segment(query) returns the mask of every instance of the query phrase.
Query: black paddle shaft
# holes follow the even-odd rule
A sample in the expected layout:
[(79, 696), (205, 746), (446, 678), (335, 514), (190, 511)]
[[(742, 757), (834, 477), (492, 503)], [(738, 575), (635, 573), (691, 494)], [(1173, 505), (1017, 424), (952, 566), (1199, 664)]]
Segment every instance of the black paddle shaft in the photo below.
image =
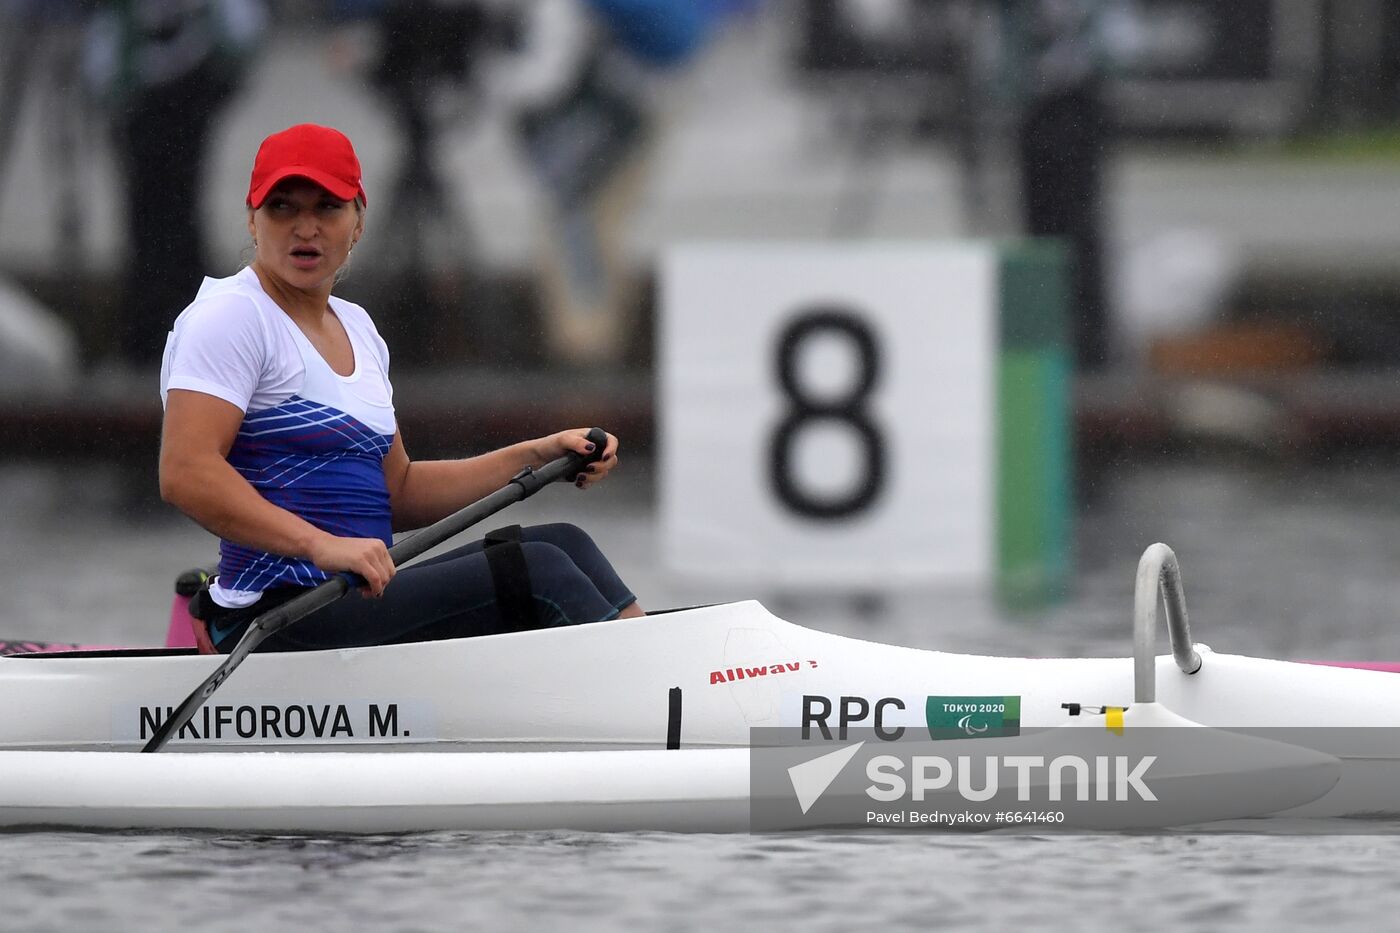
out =
[[(585, 466), (602, 459), (608, 435), (601, 429), (592, 427), (586, 436), (595, 449), (586, 456), (571, 452), (537, 469), (525, 468), (502, 488), (391, 546), (388, 553), (396, 568), (510, 505), (529, 497), (545, 486), (562, 479), (572, 481)], [(357, 583), (352, 574), (337, 574), (330, 579), (257, 617), (249, 626), (223, 663), (163, 721), (141, 752), (158, 752), (193, 716), (241, 663), (266, 638), (346, 595)]]

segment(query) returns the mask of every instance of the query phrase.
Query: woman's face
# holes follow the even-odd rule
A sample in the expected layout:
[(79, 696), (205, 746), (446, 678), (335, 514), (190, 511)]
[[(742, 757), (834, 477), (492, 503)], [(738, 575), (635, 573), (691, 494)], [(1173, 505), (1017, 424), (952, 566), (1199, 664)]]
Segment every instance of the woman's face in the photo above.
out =
[(340, 200), (315, 183), (304, 179), (292, 178), (279, 183), (268, 195), (260, 207), (249, 212), (249, 231), (254, 241), (257, 262), (262, 270), (273, 273), (292, 287), (307, 290), (327, 288), (333, 284), (336, 273), (344, 264), (363, 231), (363, 212), (355, 202)]

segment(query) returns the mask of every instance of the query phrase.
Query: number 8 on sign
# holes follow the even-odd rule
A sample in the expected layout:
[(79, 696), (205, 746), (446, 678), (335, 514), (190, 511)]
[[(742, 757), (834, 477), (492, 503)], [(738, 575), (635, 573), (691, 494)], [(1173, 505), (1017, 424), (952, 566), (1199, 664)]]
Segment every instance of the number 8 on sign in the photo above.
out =
[[(797, 314), (781, 331), (776, 346), (775, 362), (778, 381), (789, 405), (771, 437), (769, 462), (771, 483), (779, 501), (793, 513), (813, 520), (848, 520), (871, 506), (881, 494), (886, 478), (884, 441), (871, 418), (867, 405), (880, 376), (880, 350), (868, 324), (848, 310), (837, 307), (819, 307)], [(818, 496), (800, 486), (793, 473), (793, 449), (799, 434), (816, 422), (833, 422), (847, 427), (857, 437), (864, 465), (848, 493), (833, 496)], [(804, 346), (811, 340), (830, 334), (851, 343), (858, 359), (855, 377), (849, 389), (833, 397), (817, 398), (798, 380), (798, 361)]]

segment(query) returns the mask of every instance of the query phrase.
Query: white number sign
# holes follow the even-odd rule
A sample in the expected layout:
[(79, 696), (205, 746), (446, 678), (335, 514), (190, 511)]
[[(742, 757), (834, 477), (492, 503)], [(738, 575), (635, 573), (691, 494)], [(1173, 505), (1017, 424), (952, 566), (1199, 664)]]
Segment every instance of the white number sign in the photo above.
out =
[(689, 574), (780, 585), (860, 587), (899, 582), (986, 582), (993, 566), (994, 529), (997, 255), (990, 245), (909, 243), (800, 245), (738, 243), (675, 247), (664, 259), (658, 361), (661, 384), (659, 423), (663, 537), (667, 563)]

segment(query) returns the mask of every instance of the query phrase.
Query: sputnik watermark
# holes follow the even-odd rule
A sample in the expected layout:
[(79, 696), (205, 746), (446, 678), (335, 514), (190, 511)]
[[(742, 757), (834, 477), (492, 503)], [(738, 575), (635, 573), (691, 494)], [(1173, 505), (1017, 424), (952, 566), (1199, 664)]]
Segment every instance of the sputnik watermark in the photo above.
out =
[[(931, 795), (953, 789), (964, 801), (981, 803), (996, 799), (1002, 788), (1000, 775), (1005, 768), (1014, 773), (1015, 801), (1028, 802), (1037, 796), (1054, 803), (1066, 799), (1065, 787), (1072, 787), (1072, 799), (1079, 802), (1135, 799), (1154, 802), (1158, 799), (1144, 779), (1157, 757), (1150, 754), (1133, 761), (1129, 756), (1094, 756), (1091, 760), (1077, 755), (1059, 755), (1049, 760), (1039, 755), (980, 756), (962, 755), (951, 759), (938, 755), (914, 755), (907, 761), (897, 755), (881, 754), (865, 762), (866, 794), (873, 802), (890, 803), (905, 800), (922, 803)], [(809, 812), (865, 743), (861, 741), (787, 768), (789, 778), (803, 815)], [(950, 814), (934, 811), (942, 817), (931, 822), (989, 822), (975, 819), (953, 820)], [(868, 822), (885, 822), (871, 812)]]
[[(1094, 756), (1092, 761), (1076, 755), (1059, 755), (1047, 762), (1045, 757), (1036, 755), (982, 756), (959, 756), (953, 761), (938, 755), (914, 755), (909, 762), (909, 780), (904, 777), (905, 760), (893, 755), (879, 755), (866, 762), (866, 776), (872, 782), (866, 793), (875, 801), (892, 802), (907, 798), (922, 803), (929, 792), (943, 790), (955, 785), (958, 795), (966, 801), (983, 802), (994, 799), (1000, 791), (999, 776), (1004, 767), (1015, 772), (1016, 801), (1032, 801), (1032, 788), (1044, 788), (1044, 799), (1054, 803), (1065, 799), (1064, 789), (1069, 778), (1073, 777), (1073, 799), (1077, 801), (1129, 801), (1131, 792), (1144, 802), (1158, 799), (1143, 779), (1157, 758), (1150, 754), (1134, 761), (1127, 756)], [(978, 765), (973, 762), (980, 758), (982, 768), (980, 786), (976, 786)], [(1090, 782), (1091, 770), (1094, 776), (1092, 788)]]
[[(835, 719), (829, 737), (814, 725), (750, 730), (749, 780), (750, 826), (755, 832), (849, 829), (903, 831), (1047, 831), (1108, 832), (1182, 828), (1290, 814), (1303, 807), (1331, 807), (1326, 813), (1391, 813), (1398, 807), (1395, 785), (1345, 785), (1343, 761), (1322, 748), (1362, 748), (1386, 761), (1400, 762), (1400, 730), (1317, 728), (1253, 731), (1198, 726), (1141, 728), (1108, 719), (1064, 726), (1022, 728), (1015, 698), (951, 698), (938, 694), (919, 704), (903, 698), (904, 720), (894, 702), (868, 702), (867, 728), (848, 725), (844, 742)], [(831, 707), (858, 716), (864, 706), (844, 701)], [(973, 704), (980, 719), (961, 726), (958, 721)], [(926, 720), (921, 728), (912, 727), (910, 717)]]
[(802, 813), (807, 814), (841, 773), (849, 762), (865, 743), (861, 741), (788, 768), (788, 775)]
[(1063, 824), (1066, 819), (1065, 811), (1056, 809), (1036, 810), (1008, 810), (986, 811), (964, 810), (956, 811), (911, 809), (904, 811), (866, 811), (866, 824), (874, 826), (919, 826), (957, 828), (995, 828), (1020, 825), (1042, 824), (1047, 826)]
[(956, 725), (963, 712), (944, 710), (951, 703), (942, 697), (919, 712), (929, 720), (918, 733), (902, 721), (891, 722), (889, 704), (880, 728), (848, 729), (845, 742), (833, 726), (829, 740), (817, 728), (755, 729), (751, 734), (750, 777), (751, 825), (757, 831), (848, 828), (1003, 829), (1018, 827), (1034, 832), (1052, 826), (1090, 832), (1172, 828), (1281, 812), (1326, 795), (1340, 778), (1339, 761), (1300, 742), (1316, 740), (1306, 734), (1288, 743), (1214, 728), (1051, 727), (1021, 730), (1014, 705), (977, 699), (995, 710), (1000, 720), (982, 721), (972, 735)]

